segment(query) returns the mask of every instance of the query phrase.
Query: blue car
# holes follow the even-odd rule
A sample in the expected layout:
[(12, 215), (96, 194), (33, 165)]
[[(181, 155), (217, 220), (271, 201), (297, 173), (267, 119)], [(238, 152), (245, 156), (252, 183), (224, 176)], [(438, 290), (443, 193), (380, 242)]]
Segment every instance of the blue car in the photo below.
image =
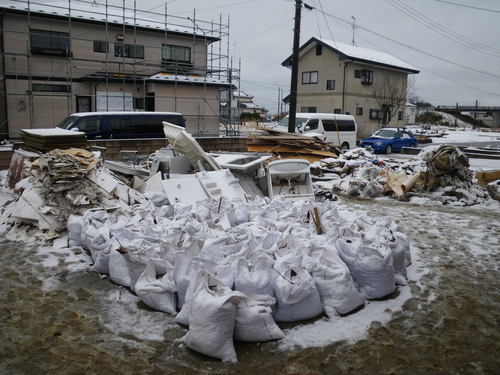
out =
[(371, 137), (362, 139), (359, 145), (362, 147), (370, 146), (375, 152), (384, 152), (388, 154), (401, 151), (402, 147), (417, 147), (417, 140), (413, 134), (406, 130), (398, 128), (382, 128), (373, 134)]

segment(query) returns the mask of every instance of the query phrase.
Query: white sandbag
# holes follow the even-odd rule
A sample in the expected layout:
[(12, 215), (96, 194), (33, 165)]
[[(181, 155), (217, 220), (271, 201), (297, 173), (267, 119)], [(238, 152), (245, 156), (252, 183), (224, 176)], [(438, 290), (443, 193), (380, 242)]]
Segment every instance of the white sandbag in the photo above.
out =
[(85, 248), (90, 251), (91, 256), (95, 263), (96, 259), (97, 261), (98, 254), (109, 246), (110, 239), (109, 228), (106, 224), (99, 227), (95, 227), (89, 224), (90, 225), (82, 225), (82, 243)]
[(234, 333), (234, 339), (239, 341), (250, 342), (262, 342), (281, 339), (285, 336), (272, 317), (272, 311), (271, 306), (275, 304), (276, 300), (269, 296), (248, 294), (238, 302), (236, 313), (236, 321)]
[(274, 266), (277, 273), (273, 278), (274, 290), (277, 302), (275, 317), (276, 322), (293, 322), (312, 318), (322, 313), (323, 309), (318, 291), (311, 276), (305, 269), (301, 267), (301, 257), (288, 256), (281, 259), (277, 260)]
[(389, 247), (371, 247), (363, 245), (356, 249), (352, 247), (342, 239), (337, 240), (337, 247), (340, 256), (349, 268), (353, 279), (362, 295), (369, 299), (375, 299), (384, 297), (391, 293), (395, 290), (395, 283), (392, 253)]
[(127, 262), (123, 254), (116, 250), (111, 250), (109, 257), (109, 275), (112, 281), (119, 285), (126, 287), (130, 287), (130, 276), (128, 268)]
[(173, 267), (166, 261), (160, 261), (164, 264), (162, 268), (159, 264), (159, 261), (155, 261), (149, 260), (146, 265), (146, 268), (137, 281), (135, 285), (135, 291), (139, 298), (148, 306), (156, 310), (165, 312), (174, 315), (176, 314), (176, 308), (177, 304), (175, 290), (175, 283), (172, 278), (172, 273)]
[(173, 275), (177, 290), (177, 305), (178, 309), (182, 308), (184, 304), (187, 290), (190, 282), (195, 278), (195, 274), (191, 266), (192, 258), (184, 251), (180, 251), (175, 254), (174, 259), (174, 270)]
[(247, 259), (243, 258), (239, 259), (237, 264), (234, 289), (247, 294), (255, 294), (266, 295), (274, 297), (274, 290), (271, 273), (272, 271), (273, 261), (267, 256), (260, 256), (255, 258), (250, 269)]
[(333, 252), (322, 255), (311, 273), (321, 298), (323, 309), (328, 317), (331, 318), (337, 314), (346, 314), (364, 304), (364, 298), (360, 295), (355, 286), (349, 270), (345, 263)]
[(68, 219), (67, 225), (68, 235), (68, 243), (69, 247), (80, 247), (83, 245), (81, 240), (83, 220), (81, 216), (77, 215), (70, 215)]
[(406, 266), (405, 247), (405, 243), (399, 237), (395, 232), (393, 237), (388, 243), (390, 249), (392, 253), (394, 270), (395, 276), (395, 280), (397, 285), (407, 285), (406, 279), (407, 273)]
[(195, 295), (195, 288), (197, 287), (196, 276), (201, 271), (208, 273), (230, 289), (232, 289), (234, 282), (234, 271), (230, 265), (226, 264), (218, 264), (211, 259), (199, 257), (192, 258), (188, 272), (191, 274), (191, 279), (184, 294), (184, 301), (179, 312), (175, 318), (175, 322), (182, 325), (189, 326), (191, 306), (190, 304)]
[(227, 211), (227, 216), (229, 220), (231, 227), (235, 227), (241, 224), (245, 223), (249, 221), (249, 212), (247, 208), (248, 207), (243, 206), (242, 207), (238, 207), (232, 208), (231, 209)]
[(244, 295), (237, 292), (233, 292), (222, 283), (205, 272), (200, 272), (197, 282), (196, 290), (194, 298), (191, 304), (190, 327), (188, 332), (183, 340), (187, 347), (200, 353), (227, 361), (237, 362), (233, 341), (233, 333), (235, 325), (236, 306), (238, 302)]

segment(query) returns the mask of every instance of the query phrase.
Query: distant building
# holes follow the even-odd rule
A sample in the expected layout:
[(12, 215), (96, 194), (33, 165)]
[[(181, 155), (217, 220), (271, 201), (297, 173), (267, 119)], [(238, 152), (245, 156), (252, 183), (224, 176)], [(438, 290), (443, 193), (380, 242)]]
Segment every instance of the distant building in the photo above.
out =
[(405, 107), (404, 120), (405, 125), (415, 124), (416, 120), (416, 116), (417, 106), (414, 104), (407, 102)]
[[(354, 115), (359, 126), (358, 137), (363, 137), (370, 134), (382, 125), (403, 126), (404, 122), (404, 111), (406, 100), (407, 79), (409, 74), (420, 73), (417, 69), (389, 54), (332, 41), (313, 37), (300, 47), (299, 58), (299, 76), (297, 102), (297, 112), (314, 112), (341, 113)], [(398, 100), (390, 102), (389, 95), (380, 94), (390, 90), (397, 92)], [(290, 56), (281, 64), (286, 67), (291, 67), (292, 57)]]
[(258, 115), (260, 119), (264, 120), (267, 116), (268, 110), (263, 107), (258, 105), (253, 102), (253, 96), (249, 95), (244, 92), (240, 90), (235, 90), (233, 95), (234, 99), (237, 103), (237, 105), (241, 112), (240, 115), (243, 119), (244, 117), (250, 115)]

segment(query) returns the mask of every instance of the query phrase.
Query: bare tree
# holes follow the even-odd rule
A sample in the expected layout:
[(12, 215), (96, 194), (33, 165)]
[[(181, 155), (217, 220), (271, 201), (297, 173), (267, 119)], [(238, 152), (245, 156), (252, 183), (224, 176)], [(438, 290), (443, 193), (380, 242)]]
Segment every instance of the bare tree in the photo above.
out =
[(415, 79), (412, 77), (406, 81), (401, 79), (400, 77), (390, 76), (376, 83), (372, 89), (372, 95), (383, 112), (384, 123), (388, 124), (399, 109), (404, 108), (408, 95), (413, 94), (415, 85)]

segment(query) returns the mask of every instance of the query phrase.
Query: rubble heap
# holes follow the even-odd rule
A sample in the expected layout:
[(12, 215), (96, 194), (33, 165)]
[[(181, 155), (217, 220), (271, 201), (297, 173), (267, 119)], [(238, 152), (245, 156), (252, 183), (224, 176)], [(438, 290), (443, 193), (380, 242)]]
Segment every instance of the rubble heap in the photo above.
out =
[[(111, 207), (119, 205), (121, 197), (116, 193), (120, 187), (126, 191), (130, 189), (101, 166), (99, 157), (90, 152), (83, 149), (68, 149), (64, 150), (54, 150), (42, 155), (33, 162), (24, 161), (24, 179), (16, 184), (16, 190), (21, 194), (18, 200), (9, 207), (10, 216), (18, 222), (33, 224), (44, 230), (59, 232), (66, 229), (68, 217), (72, 214), (81, 214), (90, 208), (97, 207)], [(139, 193), (136, 193), (136, 202), (140, 201)], [(132, 202), (126, 200), (127, 205)]]
[(320, 195), (326, 190), (331, 190), (339, 195), (354, 196), (369, 198), (384, 196), (389, 196), (402, 200), (410, 200), (414, 197), (422, 197), (448, 205), (467, 206), (483, 202), (489, 198), (487, 191), (478, 184), (473, 173), (470, 169), (467, 156), (455, 146), (440, 145), (428, 147), (420, 152), (415, 159), (404, 161), (381, 161), (368, 151), (358, 148), (341, 155), (336, 159), (325, 159), (313, 164), (311, 169), (315, 177), (315, 187)]
[(406, 285), (406, 268), (411, 262), (409, 240), (390, 219), (339, 213), (334, 202), (324, 202), (320, 205), (303, 201), (290, 202), (278, 198), (270, 202), (266, 199), (222, 201), (205, 200), (188, 206), (178, 204), (156, 207), (150, 202), (109, 212), (103, 209), (87, 211), (82, 217), (72, 216), (68, 223), (70, 245), (86, 247), (94, 261), (93, 270), (108, 275), (113, 282), (131, 289), (150, 307), (176, 316), (175, 321), (190, 328), (183, 342), (192, 349), (213, 357), (233, 361), (237, 358), (232, 340), (258, 342), (281, 339), (284, 335), (276, 322), (291, 322), (309, 319), (325, 313), (330, 319), (364, 306), (365, 300), (378, 299), (393, 293), (397, 285)]

